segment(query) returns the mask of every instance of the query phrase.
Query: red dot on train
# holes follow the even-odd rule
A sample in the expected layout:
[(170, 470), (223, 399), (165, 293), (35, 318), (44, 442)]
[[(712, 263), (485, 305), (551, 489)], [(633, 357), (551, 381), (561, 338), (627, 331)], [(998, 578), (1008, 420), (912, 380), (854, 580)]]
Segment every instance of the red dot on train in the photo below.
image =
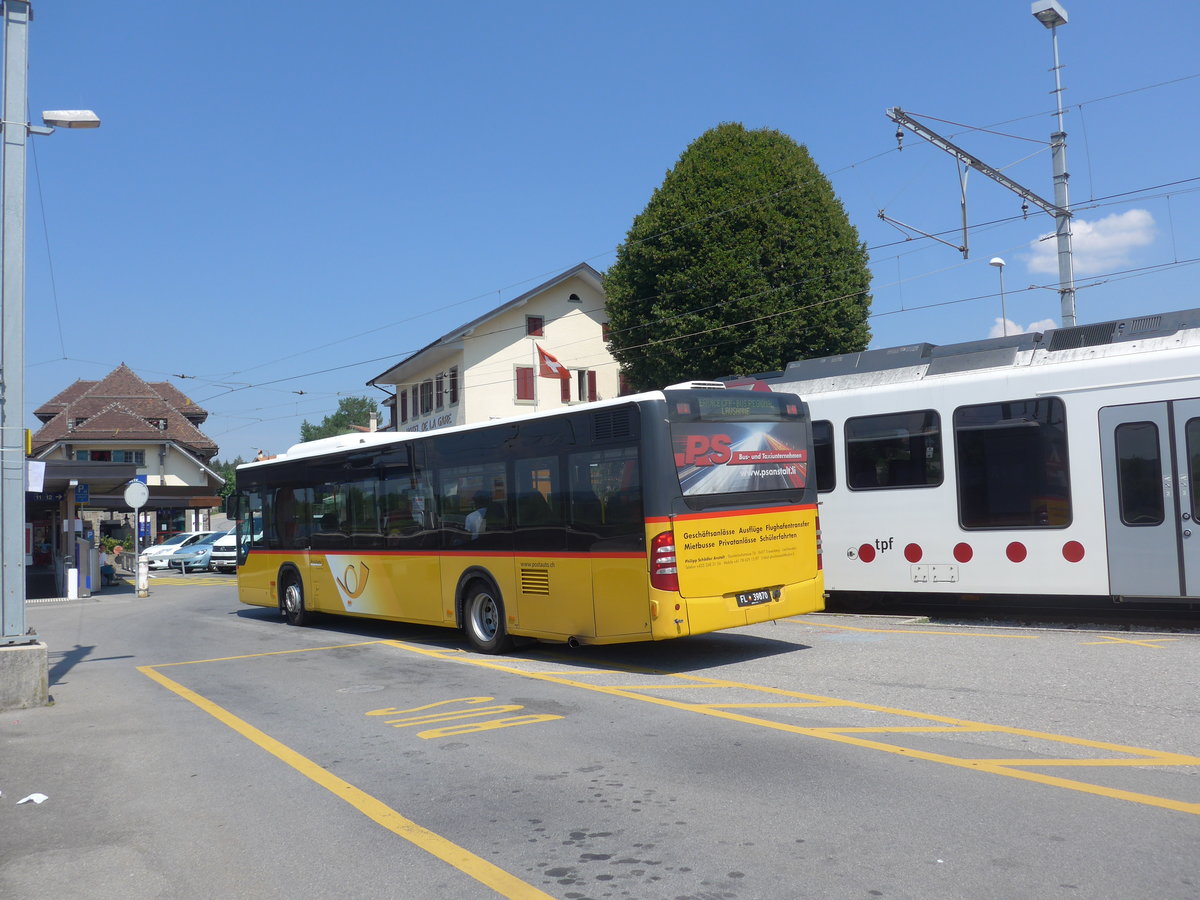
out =
[(858, 553), (859, 559), (864, 562), (869, 563), (874, 560), (876, 553), (874, 547), (870, 544), (864, 544), (859, 547)]
[(970, 561), (973, 556), (973, 548), (968, 544), (964, 542), (958, 544), (954, 547), (953, 554), (955, 559), (960, 563), (965, 563)]
[(1065, 559), (1069, 562), (1075, 563), (1081, 561), (1085, 554), (1084, 547), (1078, 541), (1069, 541), (1062, 547), (1062, 553)]
[(1027, 556), (1027, 548), (1020, 542), (1014, 541), (1007, 546), (1006, 550), (1006, 554), (1009, 560), (1015, 563), (1019, 563), (1025, 560)]
[(904, 547), (904, 555), (907, 561), (911, 563), (916, 563), (920, 561), (923, 555), (922, 549), (918, 544), (910, 543)]

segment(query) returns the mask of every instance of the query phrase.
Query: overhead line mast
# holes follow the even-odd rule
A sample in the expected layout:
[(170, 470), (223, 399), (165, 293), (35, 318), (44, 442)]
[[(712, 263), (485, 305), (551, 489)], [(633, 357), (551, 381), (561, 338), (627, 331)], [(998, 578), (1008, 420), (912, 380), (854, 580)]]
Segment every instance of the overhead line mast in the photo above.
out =
[[(1056, 27), (1067, 22), (1067, 11), (1055, 0), (1034, 0), (1031, 13), (1052, 32), (1054, 64), (1057, 130), (1050, 137), (1054, 190), (1054, 203), (1046, 200), (914, 119), (898, 107), (888, 109), (885, 114), (898, 125), (909, 130), (955, 157), (961, 164), (974, 169), (1012, 191), (1026, 201), (1032, 202), (1055, 218), (1062, 327), (1071, 327), (1076, 324), (1075, 295), (1070, 222), (1072, 215), (1069, 204), (1066, 152), (1066, 135), (1063, 125), (1062, 91)], [(963, 244), (955, 248), (962, 252), (964, 259), (969, 257), (967, 233), (965, 180), (965, 170), (960, 177), (963, 212)], [(899, 225), (904, 224), (887, 217), (881, 209), (878, 217)], [(898, 130), (897, 140), (904, 134)]]

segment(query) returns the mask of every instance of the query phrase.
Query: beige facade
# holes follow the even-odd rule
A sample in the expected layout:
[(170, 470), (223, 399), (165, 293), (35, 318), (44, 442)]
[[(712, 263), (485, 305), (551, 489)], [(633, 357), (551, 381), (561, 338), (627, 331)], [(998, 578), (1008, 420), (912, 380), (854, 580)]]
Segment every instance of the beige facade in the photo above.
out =
[[(614, 398), (621, 393), (618, 367), (605, 342), (607, 317), (600, 273), (584, 262), (447, 334), (367, 383), (396, 392), (387, 402), (390, 430), (421, 431), (558, 408), (590, 400)], [(561, 378), (544, 377), (538, 347), (550, 355), (568, 377)]]

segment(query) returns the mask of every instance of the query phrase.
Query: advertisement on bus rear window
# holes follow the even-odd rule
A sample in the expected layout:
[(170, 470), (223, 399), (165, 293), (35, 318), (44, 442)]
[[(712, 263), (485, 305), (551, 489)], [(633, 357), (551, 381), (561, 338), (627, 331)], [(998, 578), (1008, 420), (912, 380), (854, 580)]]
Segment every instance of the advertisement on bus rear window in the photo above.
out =
[(809, 465), (807, 431), (804, 425), (796, 422), (737, 423), (673, 422), (671, 428), (675, 461), (680, 485), (685, 496), (785, 489), (803, 489), (806, 485)]

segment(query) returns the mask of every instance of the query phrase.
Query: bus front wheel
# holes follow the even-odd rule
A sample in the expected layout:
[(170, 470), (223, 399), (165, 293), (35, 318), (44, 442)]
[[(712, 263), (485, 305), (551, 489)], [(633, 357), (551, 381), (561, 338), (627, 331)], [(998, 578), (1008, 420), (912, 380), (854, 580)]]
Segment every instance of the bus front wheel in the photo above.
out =
[(489, 585), (476, 581), (469, 589), (464, 604), (466, 636), (473, 647), (481, 653), (497, 654), (506, 652), (513, 648), (513, 640), (507, 632), (503, 602), (496, 590)]
[(302, 626), (308, 624), (311, 620), (311, 613), (305, 608), (303, 587), (299, 576), (294, 574), (287, 577), (283, 587), (281, 602), (282, 611), (288, 624), (296, 626)]

